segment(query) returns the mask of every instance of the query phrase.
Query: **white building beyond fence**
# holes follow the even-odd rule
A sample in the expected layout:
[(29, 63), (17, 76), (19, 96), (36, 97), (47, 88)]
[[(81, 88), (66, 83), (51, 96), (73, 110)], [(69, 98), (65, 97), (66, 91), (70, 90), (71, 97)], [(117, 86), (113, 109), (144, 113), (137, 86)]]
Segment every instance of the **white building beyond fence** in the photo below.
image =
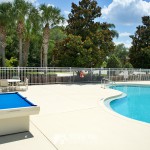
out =
[(0, 67), (0, 79), (11, 79), (14, 77), (19, 77), (22, 81), (27, 77), (29, 80), (29, 84), (31, 85), (44, 84), (64, 83), (95, 83), (107, 81), (112, 81), (116, 82), (125, 81), (150, 81), (150, 69), (138, 69), (110, 68), (78, 68), (64, 67), (66, 68), (60, 67), (11, 67)]

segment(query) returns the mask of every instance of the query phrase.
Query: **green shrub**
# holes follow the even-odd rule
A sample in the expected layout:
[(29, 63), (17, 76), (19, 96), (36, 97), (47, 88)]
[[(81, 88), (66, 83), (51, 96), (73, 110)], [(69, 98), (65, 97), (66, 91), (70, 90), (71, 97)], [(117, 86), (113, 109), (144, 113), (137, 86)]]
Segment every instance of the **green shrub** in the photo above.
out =
[(18, 62), (17, 58), (11, 57), (10, 60), (6, 59), (6, 67), (17, 67), (18, 66)]

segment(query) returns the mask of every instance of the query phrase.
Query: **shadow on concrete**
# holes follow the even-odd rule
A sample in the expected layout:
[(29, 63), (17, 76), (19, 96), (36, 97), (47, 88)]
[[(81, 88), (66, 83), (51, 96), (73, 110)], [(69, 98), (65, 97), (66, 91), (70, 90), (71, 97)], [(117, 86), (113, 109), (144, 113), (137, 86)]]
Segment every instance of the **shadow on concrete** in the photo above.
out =
[(27, 139), (34, 137), (33, 136), (30, 132), (26, 131), (28, 132), (24, 132), (12, 134), (0, 136), (0, 144), (3, 144), (16, 141)]

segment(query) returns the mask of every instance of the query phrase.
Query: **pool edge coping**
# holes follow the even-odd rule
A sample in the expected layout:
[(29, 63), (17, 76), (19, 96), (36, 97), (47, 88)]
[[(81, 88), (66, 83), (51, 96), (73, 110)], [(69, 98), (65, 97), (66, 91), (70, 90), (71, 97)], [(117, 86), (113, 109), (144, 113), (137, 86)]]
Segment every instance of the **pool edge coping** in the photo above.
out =
[[(126, 94), (120, 91), (113, 89), (110, 90), (114, 90), (120, 93), (118, 94), (104, 98), (103, 97), (100, 101), (100, 103), (105, 112), (107, 112), (114, 116), (124, 120), (129, 121), (133, 123), (149, 126), (150, 128), (150, 123), (148, 123), (137, 120), (124, 116), (118, 113), (111, 109), (111, 107), (106, 105), (106, 101), (109, 101), (109, 103), (114, 100), (119, 98), (120, 97), (124, 96), (122, 95), (126, 96)], [(138, 84), (134, 83), (135, 84), (131, 83), (127, 83), (121, 84), (123, 83), (119, 83), (115, 85), (134, 85), (141, 86), (139, 85), (145, 86), (150, 86), (150, 84), (146, 84), (146, 85), (143, 83), (142, 84), (136, 83)], [(107, 89), (109, 89), (108, 87)]]

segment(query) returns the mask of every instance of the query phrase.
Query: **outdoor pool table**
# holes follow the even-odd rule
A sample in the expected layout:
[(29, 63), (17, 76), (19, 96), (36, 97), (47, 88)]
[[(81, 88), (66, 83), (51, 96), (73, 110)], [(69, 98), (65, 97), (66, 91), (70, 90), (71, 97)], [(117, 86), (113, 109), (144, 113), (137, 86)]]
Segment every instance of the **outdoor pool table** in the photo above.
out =
[(40, 107), (36, 105), (35, 105), (28, 100), (24, 97), (20, 95), (20, 94), (16, 92), (17, 93), (0, 93), (0, 136), (3, 135), (9, 134), (22, 132), (29, 131), (29, 115), (31, 115), (38, 114), (40, 110)]

